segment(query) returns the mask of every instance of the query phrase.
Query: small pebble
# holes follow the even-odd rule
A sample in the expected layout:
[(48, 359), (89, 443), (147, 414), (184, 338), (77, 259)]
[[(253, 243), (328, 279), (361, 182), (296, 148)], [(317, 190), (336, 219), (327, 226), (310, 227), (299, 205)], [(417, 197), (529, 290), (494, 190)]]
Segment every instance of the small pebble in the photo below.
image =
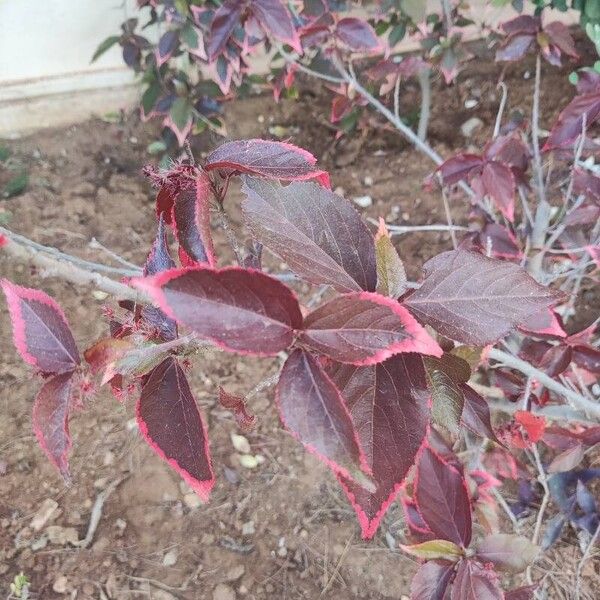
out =
[(355, 204), (362, 208), (367, 208), (371, 206), (372, 206), (373, 202), (372, 197), (368, 195), (363, 196), (355, 197), (354, 196), (353, 200)]
[(174, 550), (170, 550), (170, 551), (166, 553), (163, 557), (163, 566), (168, 567), (174, 566), (176, 564), (178, 556), (176, 551)]
[(255, 532), (255, 525), (253, 520), (246, 522), (242, 525), (242, 535), (253, 535)]
[(230, 437), (233, 445), (236, 450), (242, 454), (251, 454), (251, 448), (247, 438), (243, 436), (238, 434), (232, 433)]
[(465, 102), (465, 108), (470, 109), (476, 107), (478, 103), (478, 101), (474, 99), (467, 99)]
[(364, 185), (368, 187), (372, 186), (373, 184), (373, 178), (370, 176), (365, 176), (364, 181)]

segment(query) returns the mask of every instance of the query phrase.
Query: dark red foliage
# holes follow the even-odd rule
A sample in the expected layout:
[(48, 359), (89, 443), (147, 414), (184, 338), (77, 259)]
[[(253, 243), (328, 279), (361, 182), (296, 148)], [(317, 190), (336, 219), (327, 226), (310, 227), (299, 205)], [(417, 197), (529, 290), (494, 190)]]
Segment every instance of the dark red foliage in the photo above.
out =
[(434, 451), (426, 446), (417, 458), (414, 488), (416, 504), (423, 521), (436, 538), (450, 541), (461, 547), (468, 547), (471, 540), (471, 533), (472, 529), (470, 500), (465, 480), (463, 476), (455, 467), (441, 459)]
[[(512, 263), (498, 261), (466, 250), (459, 250), (443, 253), (428, 261), (424, 266), (426, 276), (421, 287), (408, 296), (405, 303), (414, 315), (445, 336), (465, 344), (484, 345), (495, 342), (517, 326), (526, 322), (529, 317), (554, 304), (561, 298), (559, 294), (538, 284), (519, 266)], [(462, 292), (467, 286), (470, 291), (467, 296)]]
[(242, 190), (247, 195), (242, 204), (243, 217), (256, 239), (285, 261), (296, 274), (312, 283), (332, 285), (339, 292), (375, 291), (377, 280), (375, 253), (373, 237), (352, 204), (315, 183), (299, 182), (283, 187), (277, 183), (245, 177)]
[(494, 571), (485, 567), (475, 560), (467, 559), (463, 559), (459, 564), (454, 581), (451, 594), (451, 600), (504, 600), (504, 594), (500, 587), (498, 577)]
[(208, 171), (217, 169), (225, 173), (245, 173), (273, 179), (292, 181), (311, 179), (316, 179), (328, 185), (329, 181), (326, 172), (315, 167), (316, 158), (308, 152), (289, 143), (263, 140), (259, 139), (227, 142), (219, 147), (207, 156), (204, 168)]
[[(353, 480), (360, 478), (362, 468), (367, 472), (371, 470), (360, 444), (349, 412), (337, 387), (318, 362), (309, 352), (298, 349), (290, 354), (282, 370), (277, 387), (277, 402), (282, 420), (287, 429), (310, 451), (314, 453), (335, 472)], [(300, 397), (303, 401), (297, 402)]]
[(35, 367), (39, 372), (57, 374), (73, 371), (80, 363), (79, 352), (63, 311), (55, 301), (43, 292), (19, 286), (3, 279), (0, 283), (6, 297), (12, 324), (14, 344), (24, 361)]
[(226, 392), (223, 387), (219, 387), (219, 403), (226, 409), (232, 412), (240, 429), (247, 431), (252, 430), (256, 424), (256, 416), (249, 413), (247, 409), (246, 402), (243, 397), (237, 396)]
[(55, 465), (66, 480), (70, 479), (68, 460), (68, 453), (71, 447), (71, 439), (68, 426), (70, 414), (79, 391), (79, 387), (73, 372), (65, 372), (53, 376), (45, 382), (35, 399), (32, 416), (33, 429), (39, 443), (51, 462)]
[(312, 348), (336, 361), (358, 365), (376, 364), (395, 354), (402, 352), (417, 352), (441, 357), (442, 351), (438, 345), (404, 307), (391, 299), (374, 293), (363, 292), (342, 295), (321, 306), (306, 317), (300, 339)]
[(428, 406), (431, 396), (427, 386), (422, 358), (415, 354), (401, 354), (375, 366), (359, 367), (347, 365), (333, 365), (329, 370), (332, 380), (341, 392), (349, 410), (376, 487), (374, 491), (368, 490), (342, 476), (338, 477), (357, 514), (364, 538), (371, 538), (376, 532), (380, 522), (402, 485), (425, 438), (428, 420)]
[(175, 358), (168, 358), (151, 371), (142, 388), (141, 394), (136, 406), (136, 416), (140, 431), (153, 450), (174, 469), (178, 472), (203, 501), (207, 501), (214, 482), (214, 478), (209, 451), (206, 428), (198, 409), (185, 374)]
[(380, 42), (373, 28), (366, 22), (360, 19), (352, 17), (346, 17), (337, 22), (335, 29), (335, 35), (347, 46), (354, 51), (378, 51), (380, 48)]
[(136, 286), (150, 294), (156, 303), (167, 315), (228, 351), (265, 356), (272, 356), (289, 347), (293, 340), (294, 330), (302, 328), (302, 317), (297, 300), (291, 291), (280, 282), (262, 273), (233, 267), (215, 270), (204, 266), (180, 270), (176, 269), (164, 272), (152, 277), (133, 280)]
[(414, 576), (411, 583), (411, 600), (443, 600), (446, 595), (447, 590), (454, 577), (455, 566), (452, 562), (441, 560), (436, 561), (429, 561), (422, 565)]

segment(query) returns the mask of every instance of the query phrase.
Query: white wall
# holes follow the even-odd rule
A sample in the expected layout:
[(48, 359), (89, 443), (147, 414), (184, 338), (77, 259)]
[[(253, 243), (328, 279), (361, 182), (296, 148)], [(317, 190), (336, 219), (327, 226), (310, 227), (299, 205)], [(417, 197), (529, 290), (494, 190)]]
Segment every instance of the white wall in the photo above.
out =
[(135, 0), (0, 0), (0, 134), (8, 135), (50, 125), (57, 125), (81, 120), (93, 113), (99, 114), (134, 104), (137, 94), (133, 73), (123, 64), (119, 46), (115, 46), (95, 63), (90, 64), (91, 57), (100, 42), (110, 35), (118, 34), (122, 22), (129, 16), (136, 14)]

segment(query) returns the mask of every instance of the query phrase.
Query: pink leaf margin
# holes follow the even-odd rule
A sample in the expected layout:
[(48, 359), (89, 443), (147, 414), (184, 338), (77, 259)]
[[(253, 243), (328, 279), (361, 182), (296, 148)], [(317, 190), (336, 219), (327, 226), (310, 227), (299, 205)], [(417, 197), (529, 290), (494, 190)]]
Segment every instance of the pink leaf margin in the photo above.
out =
[(209, 470), (211, 474), (211, 479), (207, 480), (199, 480), (194, 477), (186, 470), (180, 466), (176, 459), (167, 457), (165, 453), (151, 437), (146, 424), (141, 415), (141, 396), (137, 400), (135, 409), (136, 419), (140, 432), (144, 439), (153, 451), (164, 461), (176, 471), (201, 499), (204, 503), (208, 502), (211, 490), (216, 482), (210, 456), (210, 451), (208, 433), (204, 419), (200, 415), (200, 419), (203, 431), (204, 439), (204, 451), (208, 460)]
[(429, 428), (428, 427), (420, 446), (415, 456), (415, 461), (401, 482), (397, 482), (387, 498), (381, 505), (374, 517), (371, 520), (366, 513), (356, 501), (356, 497), (345, 484), (341, 478), (337, 479), (351, 504), (357, 516), (361, 530), (361, 535), (362, 539), (367, 540), (372, 539), (377, 531), (384, 516), (392, 503), (397, 497), (406, 487), (406, 481), (410, 472), (414, 467), (419, 457), (423, 450), (428, 444), (427, 436)]
[[(59, 315), (66, 328), (71, 331), (65, 315), (62, 309), (55, 300), (42, 291), (24, 287), (14, 284), (6, 279), (0, 279), (0, 285), (5, 295), (7, 302), (10, 317), (13, 328), (13, 341), (17, 350), (25, 362), (33, 366), (37, 366), (37, 360), (27, 349), (25, 327), (25, 322), (20, 304), (20, 299), (35, 301), (44, 304), (48, 306)], [(78, 362), (73, 364), (73, 371), (79, 363), (79, 356)]]
[[(343, 476), (359, 485), (360, 485), (345, 468), (323, 455), (311, 444), (306, 443), (301, 440), (299, 436), (288, 427), (283, 417), (283, 412), (281, 408), (279, 385), (277, 385), (275, 392), (275, 402), (279, 412), (280, 417), (286, 429), (291, 436), (302, 444), (307, 451), (315, 456), (335, 473)], [(368, 463), (367, 458), (361, 445), (357, 432), (353, 426), (353, 436), (359, 451), (359, 462), (362, 470), (368, 475), (372, 475), (372, 470)], [(330, 383), (337, 390), (342, 408), (350, 421), (353, 422), (350, 413), (342, 396), (341, 393), (329, 375), (323, 370), (322, 374)]]
[[(200, 271), (206, 271), (217, 273), (228, 271), (235, 271), (253, 274), (273, 281), (285, 288), (290, 295), (298, 302), (296, 294), (289, 288), (283, 284), (278, 280), (271, 277), (265, 273), (255, 269), (243, 268), (236, 266), (224, 267), (220, 269), (215, 269), (207, 265), (196, 265), (191, 267), (177, 268), (168, 270), (149, 277), (135, 277), (130, 279), (130, 283), (136, 288), (149, 294), (160, 309), (169, 317), (180, 323), (167, 301), (162, 288), (172, 280), (191, 272)], [(276, 356), (278, 352), (271, 353), (261, 352), (245, 351), (230, 347), (221, 341), (214, 338), (203, 336), (203, 339), (207, 339), (223, 350), (240, 355), (264, 357), (269, 357)]]

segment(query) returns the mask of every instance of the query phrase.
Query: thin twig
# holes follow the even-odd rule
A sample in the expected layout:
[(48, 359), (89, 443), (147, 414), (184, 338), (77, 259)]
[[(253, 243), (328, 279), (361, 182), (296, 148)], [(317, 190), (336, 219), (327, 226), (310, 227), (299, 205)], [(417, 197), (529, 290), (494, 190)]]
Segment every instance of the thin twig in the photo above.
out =
[(124, 476), (114, 480), (102, 491), (98, 495), (92, 508), (89, 524), (85, 538), (81, 540), (77, 543), (77, 546), (85, 549), (91, 544), (102, 515), (103, 505), (109, 497), (114, 491), (128, 476)]
[(448, 229), (449, 229), (453, 247), (456, 251), (458, 245), (456, 236), (455, 231), (455, 226), (454, 226), (447, 195), (445, 188), (444, 188), (442, 184), (441, 191), (444, 209), (447, 221)]
[(394, 90), (394, 114), (396, 119), (400, 120), (399, 108), (400, 104), (399, 99), (400, 101), (400, 88), (401, 78), (402, 77), (398, 76), (395, 83)]
[(500, 131), (502, 119), (507, 99), (508, 92), (508, 88), (504, 82), (499, 82), (498, 86), (502, 91), (502, 95), (499, 107), (496, 118), (493, 134), (493, 139), (499, 136)]
[[(390, 235), (401, 235), (414, 232), (451, 231), (468, 231), (467, 227), (451, 224), (412, 225), (403, 226), (401, 225), (392, 225), (386, 224), (386, 226)], [(378, 220), (371, 218), (366, 219), (374, 225), (378, 225)]]
[(136, 272), (141, 275), (142, 271), (142, 268), (132, 263), (119, 255), (105, 246), (94, 237), (93, 237), (88, 244), (88, 247), (92, 249), (96, 249), (100, 250), (109, 256), (114, 260), (126, 268)]
[(69, 256), (62, 253), (58, 255), (52, 255), (37, 249), (32, 245), (18, 241), (22, 236), (13, 237), (11, 232), (0, 227), (0, 233), (7, 232), (6, 237), (8, 241), (2, 248), (2, 252), (8, 254), (17, 261), (27, 264), (32, 264), (40, 269), (42, 277), (55, 276), (78, 285), (90, 285), (118, 299), (129, 300), (142, 304), (152, 304), (153, 302), (149, 295), (128, 285), (109, 278), (87, 267), (79, 266), (75, 261), (69, 260)]
[(418, 77), (421, 93), (421, 105), (417, 133), (419, 140), (426, 141), (431, 109), (431, 72), (429, 68), (424, 68), (418, 72)]
[(600, 523), (596, 529), (588, 544), (581, 560), (579, 561), (576, 572), (575, 600), (580, 600), (581, 578), (583, 568), (585, 563), (591, 556), (592, 550), (594, 546), (598, 540), (600, 535)]
[(243, 253), (233, 230), (231, 227), (231, 223), (228, 215), (222, 203), (218, 202), (217, 205), (217, 214), (218, 214), (221, 226), (235, 255), (237, 261), (240, 266), (243, 264)]
[(488, 354), (489, 358), (500, 362), (509, 367), (516, 369), (525, 375), (533, 378), (550, 390), (563, 397), (578, 409), (590, 415), (600, 419), (600, 403), (594, 402), (575, 392), (569, 389), (550, 377), (545, 373), (524, 360), (496, 348), (492, 348)]

